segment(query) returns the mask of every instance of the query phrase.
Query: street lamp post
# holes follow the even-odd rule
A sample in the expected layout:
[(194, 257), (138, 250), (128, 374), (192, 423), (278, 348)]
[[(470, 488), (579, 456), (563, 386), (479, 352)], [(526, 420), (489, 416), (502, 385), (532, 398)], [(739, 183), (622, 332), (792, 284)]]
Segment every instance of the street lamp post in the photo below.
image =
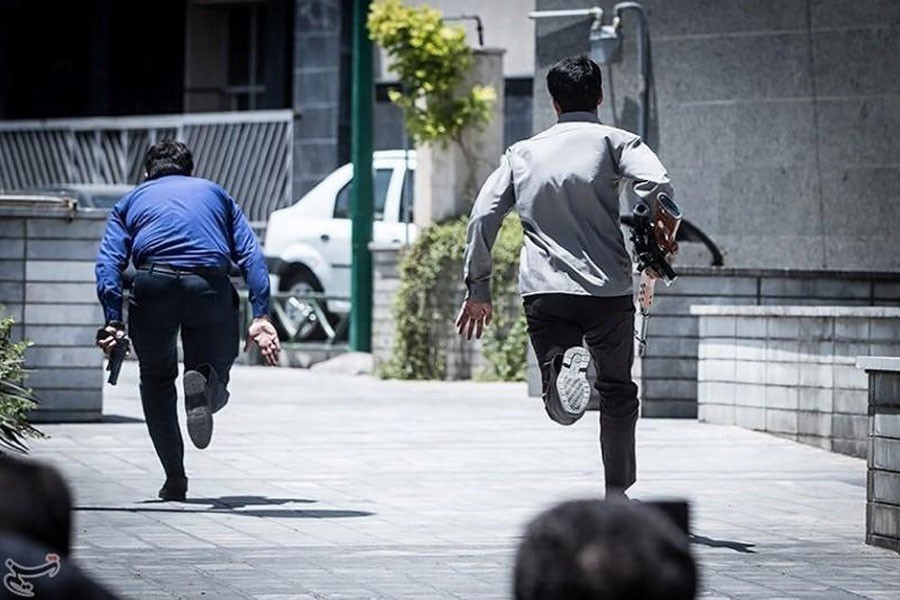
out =
[(373, 135), (372, 131), (374, 86), (373, 77), (372, 46), (368, 36), (366, 21), (371, 0), (354, 0), (353, 9), (352, 121), (351, 152), (354, 172), (351, 192), (352, 246), (351, 303), (350, 344), (352, 351), (371, 352), (373, 287), (372, 280), (372, 261), (369, 245), (372, 239), (373, 221), (373, 180), (372, 173)]

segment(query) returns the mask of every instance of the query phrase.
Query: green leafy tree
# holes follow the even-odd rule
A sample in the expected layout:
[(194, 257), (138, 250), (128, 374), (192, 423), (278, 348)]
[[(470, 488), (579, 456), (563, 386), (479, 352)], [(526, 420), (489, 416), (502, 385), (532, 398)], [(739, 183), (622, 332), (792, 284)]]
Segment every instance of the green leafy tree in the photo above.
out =
[(417, 143), (460, 141), (463, 132), (467, 127), (482, 126), (490, 120), (492, 106), (496, 99), (496, 91), (490, 86), (475, 85), (467, 90), (462, 89), (463, 80), (473, 65), (471, 48), (465, 43), (465, 31), (460, 27), (445, 25), (439, 11), (429, 7), (408, 7), (398, 0), (383, 0), (372, 4), (367, 22), (371, 39), (384, 48), (392, 62), (391, 69), (399, 77), (400, 87), (389, 92), (389, 99), (403, 111), (407, 131)]
[(27, 416), (28, 412), (36, 407), (37, 403), (30, 389), (22, 384), (24, 376), (24, 351), (29, 346), (28, 342), (12, 342), (12, 333), (13, 319), (9, 316), (0, 318), (0, 454), (4, 449), (26, 454), (25, 437), (40, 438), (44, 435), (28, 423)]

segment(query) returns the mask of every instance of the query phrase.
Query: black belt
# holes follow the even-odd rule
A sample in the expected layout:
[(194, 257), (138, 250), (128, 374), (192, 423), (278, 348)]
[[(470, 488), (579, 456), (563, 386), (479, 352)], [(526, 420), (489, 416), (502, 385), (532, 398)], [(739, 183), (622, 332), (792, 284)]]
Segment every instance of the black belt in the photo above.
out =
[(183, 267), (159, 263), (150, 263), (137, 267), (138, 270), (152, 273), (157, 272), (177, 276), (189, 274), (204, 276), (217, 275), (228, 275), (228, 268), (221, 266), (207, 266)]

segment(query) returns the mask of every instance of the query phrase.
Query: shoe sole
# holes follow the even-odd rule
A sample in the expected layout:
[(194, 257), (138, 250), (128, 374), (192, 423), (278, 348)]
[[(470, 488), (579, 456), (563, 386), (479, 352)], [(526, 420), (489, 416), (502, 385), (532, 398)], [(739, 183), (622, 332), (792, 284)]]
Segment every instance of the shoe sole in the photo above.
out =
[(206, 392), (206, 379), (202, 374), (196, 371), (187, 371), (184, 375), (183, 381), (185, 396), (185, 406), (187, 418), (187, 429), (192, 442), (199, 450), (207, 447), (211, 441), (213, 426), (212, 412)]
[(590, 360), (590, 354), (583, 347), (572, 347), (565, 351), (560, 370), (556, 380), (556, 386), (562, 408), (568, 414), (579, 417), (585, 412), (590, 398), (590, 385), (587, 379), (587, 371)]

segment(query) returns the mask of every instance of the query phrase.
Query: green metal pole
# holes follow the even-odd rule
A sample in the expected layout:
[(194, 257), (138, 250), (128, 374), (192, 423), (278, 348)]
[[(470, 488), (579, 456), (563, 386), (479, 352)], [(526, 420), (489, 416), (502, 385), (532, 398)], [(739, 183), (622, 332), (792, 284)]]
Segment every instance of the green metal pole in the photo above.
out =
[(371, 352), (373, 287), (372, 280), (372, 262), (369, 246), (372, 239), (373, 223), (373, 181), (372, 172), (373, 134), (372, 130), (374, 86), (373, 75), (372, 46), (368, 36), (366, 21), (371, 0), (354, 0), (353, 6), (352, 123), (351, 153), (354, 170), (351, 201), (352, 239), (351, 308), (350, 343), (352, 351)]

